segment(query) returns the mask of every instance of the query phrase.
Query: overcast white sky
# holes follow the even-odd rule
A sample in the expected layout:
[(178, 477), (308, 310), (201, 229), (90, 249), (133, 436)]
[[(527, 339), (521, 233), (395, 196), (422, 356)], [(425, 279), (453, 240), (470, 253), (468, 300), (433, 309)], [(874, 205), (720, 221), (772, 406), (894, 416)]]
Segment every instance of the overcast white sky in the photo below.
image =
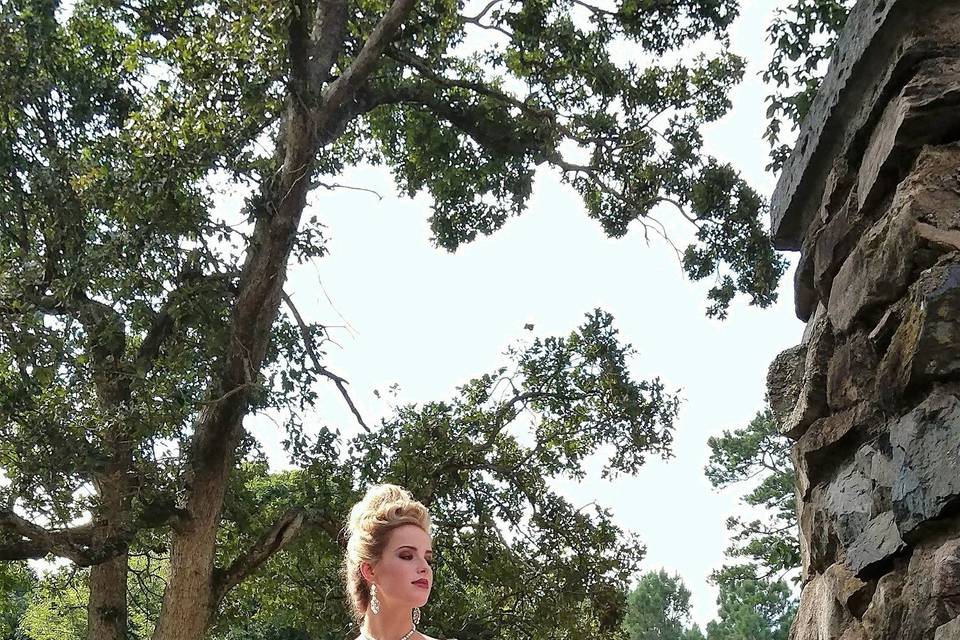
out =
[[(799, 342), (803, 326), (794, 316), (791, 291), (792, 269), (783, 280), (779, 304), (763, 311), (738, 302), (724, 323), (704, 317), (706, 285), (694, 285), (685, 278), (674, 252), (662, 241), (646, 246), (640, 228), (619, 241), (606, 238), (598, 224), (588, 218), (577, 195), (548, 172), (539, 174), (528, 212), (491, 237), (478, 240), (453, 255), (431, 247), (427, 222), (429, 200), (410, 200), (394, 192), (387, 172), (367, 168), (353, 171), (339, 181), (380, 191), (385, 199), (346, 190), (314, 193), (308, 215), (316, 214), (328, 227), (331, 255), (292, 272), (287, 288), (307, 320), (338, 326), (347, 321), (353, 329), (332, 331), (342, 348), (329, 347), (329, 368), (349, 379), (352, 393), (369, 424), (390, 410), (373, 392), (398, 383), (404, 402), (448, 399), (457, 385), (504, 362), (502, 351), (517, 339), (530, 337), (523, 324), (534, 323), (534, 335), (564, 335), (576, 327), (588, 312), (598, 306), (612, 313), (623, 338), (639, 351), (631, 366), (636, 377), (660, 376), (671, 390), (679, 390), (684, 400), (676, 429), (675, 458), (665, 463), (653, 458), (637, 476), (606, 482), (599, 479), (599, 460), (583, 483), (561, 482), (557, 488), (577, 506), (596, 500), (612, 509), (619, 524), (639, 534), (648, 550), (642, 569), (678, 572), (692, 593), (693, 618), (701, 627), (716, 614), (716, 591), (706, 577), (723, 563), (728, 537), (724, 519), (736, 511), (740, 490), (715, 493), (702, 473), (709, 455), (707, 437), (744, 426), (763, 405), (766, 368), (776, 353)], [(776, 180), (764, 171), (768, 150), (762, 138), (766, 92), (758, 76), (768, 57), (764, 34), (774, 8), (785, 0), (742, 0), (742, 15), (733, 30), (733, 49), (750, 60), (746, 81), (734, 92), (734, 111), (707, 132), (707, 151), (734, 164), (768, 196)], [(317, 416), (351, 434), (357, 427), (333, 388), (324, 390)], [(274, 424), (256, 419), (248, 424), (265, 441), (279, 440)], [(674, 224), (679, 239), (685, 231)]]

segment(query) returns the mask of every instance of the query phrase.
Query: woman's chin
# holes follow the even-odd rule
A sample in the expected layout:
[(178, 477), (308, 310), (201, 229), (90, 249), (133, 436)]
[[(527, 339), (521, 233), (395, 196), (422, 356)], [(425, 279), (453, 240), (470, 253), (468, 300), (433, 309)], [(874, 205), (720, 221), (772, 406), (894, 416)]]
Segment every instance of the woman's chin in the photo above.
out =
[(429, 592), (423, 594), (419, 594), (412, 599), (412, 607), (423, 607), (428, 602), (429, 598)]

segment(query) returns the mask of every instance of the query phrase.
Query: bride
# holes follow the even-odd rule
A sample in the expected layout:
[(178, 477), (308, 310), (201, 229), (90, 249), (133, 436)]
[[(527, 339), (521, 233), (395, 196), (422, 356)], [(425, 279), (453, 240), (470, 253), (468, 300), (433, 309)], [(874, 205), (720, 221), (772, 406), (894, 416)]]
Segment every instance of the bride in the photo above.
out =
[(346, 589), (361, 633), (356, 640), (435, 640), (415, 630), (420, 618), (420, 609), (428, 600), (433, 581), (432, 568), (433, 557), (429, 514), (425, 506), (414, 498), (407, 490), (395, 485), (385, 484), (370, 488), (362, 500), (352, 507), (347, 526), (348, 541), (344, 562)]

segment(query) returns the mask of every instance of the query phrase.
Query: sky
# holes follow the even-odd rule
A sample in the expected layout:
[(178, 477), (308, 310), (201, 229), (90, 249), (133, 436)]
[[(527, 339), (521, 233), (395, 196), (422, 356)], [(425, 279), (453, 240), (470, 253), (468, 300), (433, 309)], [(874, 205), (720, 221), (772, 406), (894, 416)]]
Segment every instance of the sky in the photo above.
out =
[[(594, 307), (611, 312), (623, 339), (638, 351), (630, 366), (636, 379), (658, 376), (684, 399), (675, 430), (674, 457), (667, 461), (651, 458), (637, 475), (609, 481), (600, 479), (601, 459), (592, 460), (585, 480), (556, 482), (555, 488), (578, 507), (593, 501), (611, 509), (618, 524), (638, 534), (647, 548), (642, 571), (662, 569), (679, 574), (692, 593), (692, 619), (702, 627), (715, 616), (717, 590), (706, 581), (711, 571), (722, 565), (729, 540), (725, 518), (741, 511), (737, 502), (747, 486), (716, 492), (702, 473), (709, 456), (708, 437), (745, 426), (763, 406), (767, 365), (779, 352), (799, 342), (804, 325), (794, 316), (792, 298), (793, 256), (776, 305), (763, 311), (738, 299), (726, 321), (709, 320), (704, 314), (709, 283), (690, 283), (672, 249), (654, 236), (648, 246), (639, 227), (618, 241), (606, 237), (599, 225), (588, 217), (578, 196), (549, 171), (539, 172), (528, 211), (491, 237), (482, 238), (452, 254), (432, 247), (428, 225), (429, 200), (396, 194), (387, 171), (364, 167), (337, 178), (339, 183), (378, 191), (383, 197), (345, 189), (313, 192), (305, 218), (315, 214), (326, 226), (330, 255), (292, 270), (286, 289), (307, 321), (329, 325), (337, 345), (327, 344), (326, 366), (349, 380), (351, 394), (369, 425), (390, 412), (386, 390), (396, 383), (403, 403), (449, 399), (458, 385), (505, 362), (502, 353), (519, 339), (570, 333)], [(769, 57), (764, 35), (774, 9), (784, 0), (743, 0), (741, 16), (732, 29), (732, 49), (749, 60), (746, 79), (733, 93), (733, 112), (705, 132), (707, 152), (738, 167), (751, 184), (769, 196), (776, 177), (764, 172), (768, 147), (762, 139), (766, 92), (758, 75)], [(358, 427), (332, 385), (323, 388), (314, 419), (352, 435)], [(263, 441), (276, 466), (284, 464), (276, 424), (254, 418), (247, 425)], [(671, 211), (660, 217), (677, 240), (689, 231), (671, 222)]]

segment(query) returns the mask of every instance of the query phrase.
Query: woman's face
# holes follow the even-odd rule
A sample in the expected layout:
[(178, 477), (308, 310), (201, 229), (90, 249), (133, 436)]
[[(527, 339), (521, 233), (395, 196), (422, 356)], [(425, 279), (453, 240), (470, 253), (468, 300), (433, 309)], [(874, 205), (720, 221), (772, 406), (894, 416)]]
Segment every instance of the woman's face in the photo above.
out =
[(433, 582), (432, 569), (433, 554), (430, 535), (417, 525), (408, 524), (394, 529), (389, 535), (385, 549), (379, 561), (371, 567), (372, 581), (377, 586), (377, 597), (386, 607), (421, 607), (427, 602)]

